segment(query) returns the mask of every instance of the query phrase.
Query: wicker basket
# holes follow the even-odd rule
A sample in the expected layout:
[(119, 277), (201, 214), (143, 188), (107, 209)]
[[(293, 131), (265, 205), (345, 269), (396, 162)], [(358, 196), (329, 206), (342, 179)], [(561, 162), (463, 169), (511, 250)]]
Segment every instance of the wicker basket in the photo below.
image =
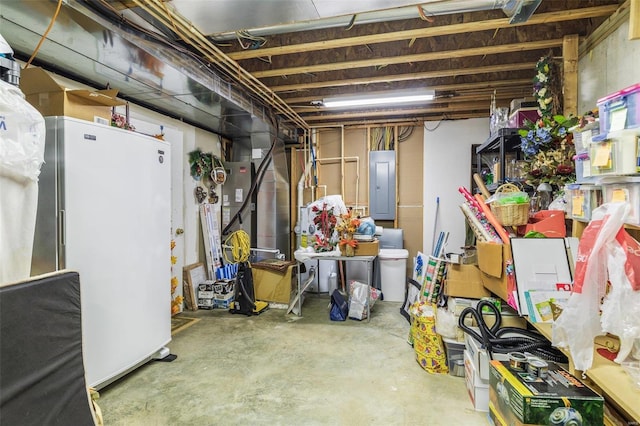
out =
[[(504, 226), (518, 226), (528, 224), (530, 206), (528, 202), (519, 204), (502, 204), (502, 205), (495, 203), (491, 203), (491, 210), (500, 224)], [(522, 192), (520, 188), (513, 184), (508, 183), (500, 186), (496, 191), (496, 193), (501, 193)]]

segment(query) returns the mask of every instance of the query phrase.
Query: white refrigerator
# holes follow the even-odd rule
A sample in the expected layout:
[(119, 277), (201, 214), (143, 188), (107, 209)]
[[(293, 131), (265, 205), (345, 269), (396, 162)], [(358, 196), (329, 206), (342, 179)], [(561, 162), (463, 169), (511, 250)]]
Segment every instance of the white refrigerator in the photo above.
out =
[(31, 275), (62, 269), (76, 270), (80, 273), (84, 358), (87, 385), (101, 388), (145, 362), (169, 354), (165, 346), (171, 339), (170, 288), (171, 266), (171, 197), (170, 148), (168, 143), (152, 137), (117, 128), (66, 117), (47, 117), (45, 160), (40, 176), (39, 197)]

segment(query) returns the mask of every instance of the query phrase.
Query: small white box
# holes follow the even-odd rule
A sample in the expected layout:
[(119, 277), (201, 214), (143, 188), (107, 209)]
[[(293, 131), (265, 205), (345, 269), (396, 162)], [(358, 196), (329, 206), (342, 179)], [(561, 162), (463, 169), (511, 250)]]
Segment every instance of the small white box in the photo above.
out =
[(465, 350), (464, 353), (465, 375), (465, 381), (468, 392), (475, 410), (478, 411), (489, 412), (489, 380), (482, 380), (478, 375), (470, 356), (469, 352)]
[[(473, 364), (475, 370), (481, 380), (488, 381), (490, 376), (489, 375), (490, 368), (489, 363), (490, 359), (488, 351), (483, 346), (480, 342), (475, 339), (469, 334), (465, 332), (465, 351), (469, 356), (470, 360)], [(493, 353), (493, 359), (508, 361), (508, 354)], [(479, 330), (474, 328), (477, 333)]]

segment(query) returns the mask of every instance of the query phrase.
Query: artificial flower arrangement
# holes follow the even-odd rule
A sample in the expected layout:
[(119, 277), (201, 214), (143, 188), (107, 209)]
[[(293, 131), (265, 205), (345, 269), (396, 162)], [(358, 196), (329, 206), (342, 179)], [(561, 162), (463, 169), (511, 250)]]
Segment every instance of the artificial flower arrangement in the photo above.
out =
[(315, 237), (313, 243), (314, 252), (326, 252), (333, 251), (335, 247), (335, 239), (333, 238), (336, 227), (337, 220), (332, 207), (328, 207), (327, 203), (323, 203), (322, 209), (317, 206), (312, 206), (312, 212), (316, 214), (313, 220), (316, 227), (320, 232), (315, 234)]
[(111, 126), (121, 128), (126, 130), (135, 131), (135, 127), (129, 123), (125, 116), (124, 115), (113, 112), (112, 114), (111, 121)]
[(525, 121), (525, 128), (519, 130), (521, 141), (520, 147), (527, 161), (524, 166), (526, 184), (536, 187), (541, 183), (547, 183), (561, 187), (565, 184), (575, 181), (575, 170), (573, 159), (575, 152), (575, 147), (573, 141), (573, 134), (568, 130), (579, 122), (577, 117), (566, 118), (560, 114), (552, 117), (543, 116), (535, 122)]
[(352, 212), (350, 210), (348, 213), (340, 215), (340, 223), (335, 227), (340, 237), (339, 244), (341, 248), (344, 247), (344, 251), (347, 256), (353, 256), (358, 243), (353, 237), (360, 225), (360, 219), (352, 216)]

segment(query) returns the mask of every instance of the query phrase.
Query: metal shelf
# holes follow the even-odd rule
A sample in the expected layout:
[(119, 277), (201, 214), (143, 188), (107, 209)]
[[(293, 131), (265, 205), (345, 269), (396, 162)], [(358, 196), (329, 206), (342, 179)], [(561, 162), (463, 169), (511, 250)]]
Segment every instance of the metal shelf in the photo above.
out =
[(518, 161), (523, 158), (522, 154), (519, 148), (520, 142), (519, 128), (501, 128), (491, 135), (479, 146), (476, 149), (477, 160), (476, 161), (477, 173), (482, 176), (483, 163), (482, 159), (488, 155), (498, 158), (500, 165), (499, 173), (500, 179), (498, 179), (492, 184), (488, 186), (490, 190), (494, 190), (501, 184), (507, 182), (515, 182), (520, 180), (506, 177), (506, 158), (508, 153), (515, 153), (515, 157)]

